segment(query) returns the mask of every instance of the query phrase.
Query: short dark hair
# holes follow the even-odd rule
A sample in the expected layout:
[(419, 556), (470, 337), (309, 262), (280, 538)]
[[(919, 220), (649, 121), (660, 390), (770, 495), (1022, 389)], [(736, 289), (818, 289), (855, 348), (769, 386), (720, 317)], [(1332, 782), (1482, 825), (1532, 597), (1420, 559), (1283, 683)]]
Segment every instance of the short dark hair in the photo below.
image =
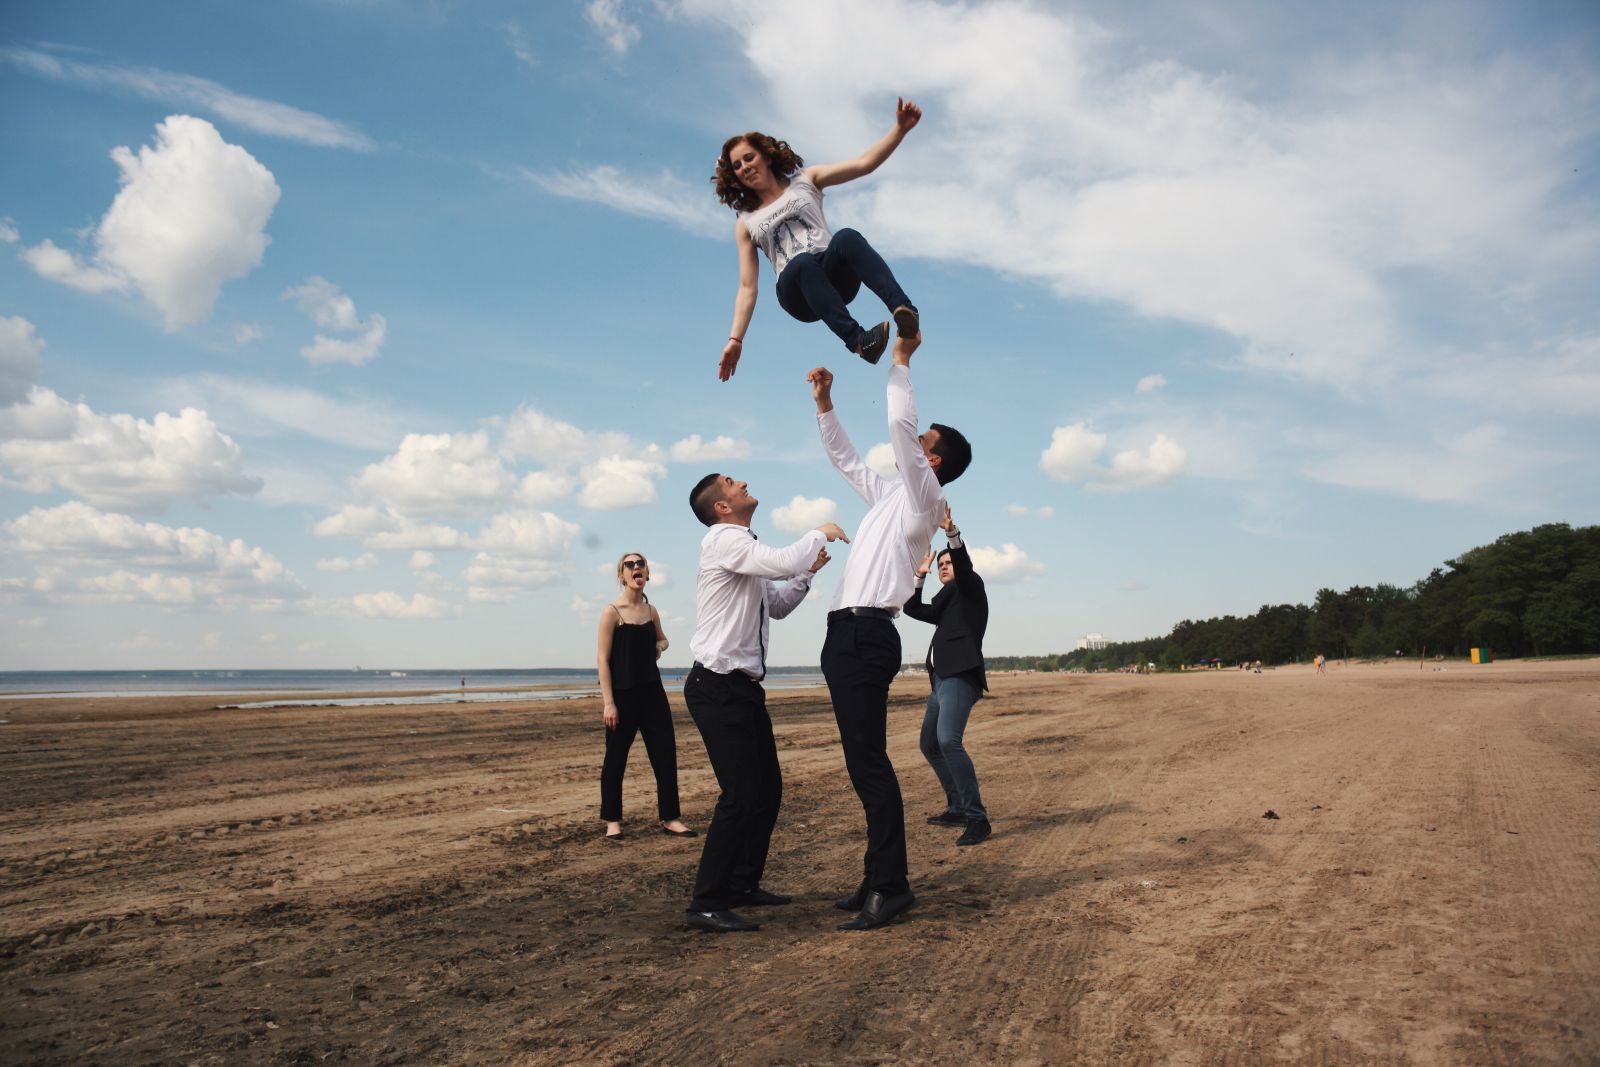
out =
[(937, 552), (935, 559), (935, 566), (941, 565), (945, 557), (951, 555), (953, 551), (951, 548), (947, 547)]
[(709, 527), (717, 522), (717, 516), (713, 505), (723, 497), (720, 490), (720, 473), (713, 472), (700, 479), (692, 489), (689, 495), (689, 503), (696, 517), (705, 525)]
[(938, 432), (940, 438), (930, 451), (942, 459), (935, 471), (939, 484), (944, 485), (960, 478), (972, 461), (972, 450), (968, 441), (958, 430), (943, 424), (931, 423), (930, 428)]

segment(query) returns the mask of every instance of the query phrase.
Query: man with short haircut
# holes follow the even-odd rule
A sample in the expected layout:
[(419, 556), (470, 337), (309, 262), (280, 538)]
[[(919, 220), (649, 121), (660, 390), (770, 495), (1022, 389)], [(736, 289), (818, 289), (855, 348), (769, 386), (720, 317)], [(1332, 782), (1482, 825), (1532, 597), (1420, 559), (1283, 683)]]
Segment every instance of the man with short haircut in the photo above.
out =
[(897, 777), (887, 753), (887, 700), (890, 686), (901, 665), (901, 642), (893, 621), (914, 590), (914, 572), (946, 510), (942, 486), (960, 476), (972, 460), (967, 439), (951, 427), (936, 423), (920, 436), (908, 365), (921, 340), (920, 335), (897, 339), (887, 385), (889, 435), (900, 478), (882, 479), (864, 463), (838, 421), (831, 399), (832, 374), (820, 366), (809, 373), (821, 439), (832, 463), (871, 509), (861, 523), (830, 611), (821, 667), (829, 688), (848, 773), (866, 814), (867, 836), (863, 879), (856, 892), (837, 901), (838, 908), (859, 913), (839, 926), (842, 931), (882, 927), (915, 901), (908, 879), (903, 803)]
[(787, 904), (790, 898), (762, 889), (760, 883), (781, 801), (782, 786), (774, 736), (763, 690), (769, 619), (786, 617), (807, 595), (813, 574), (830, 560), (824, 544), (845, 537), (838, 525), (828, 522), (783, 549), (760, 545), (749, 526), (759, 501), (748, 493), (748, 484), (718, 473), (701, 478), (689, 495), (692, 510), (709, 529), (702, 541), (696, 592), (697, 626), (689, 646), (695, 662), (684, 684), (685, 702), (700, 733), (721, 791), (706, 838), (686, 922), (693, 928), (716, 933), (756, 930), (760, 926), (731, 910), (737, 907)]

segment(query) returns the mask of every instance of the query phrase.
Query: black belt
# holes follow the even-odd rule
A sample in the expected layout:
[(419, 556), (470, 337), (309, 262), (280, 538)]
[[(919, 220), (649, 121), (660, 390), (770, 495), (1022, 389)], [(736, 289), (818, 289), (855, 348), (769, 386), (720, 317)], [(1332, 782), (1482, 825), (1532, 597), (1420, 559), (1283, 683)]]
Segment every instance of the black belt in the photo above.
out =
[(827, 616), (829, 622), (849, 616), (873, 618), (892, 620), (896, 617), (897, 613), (889, 609), (873, 607), (849, 607), (830, 611)]

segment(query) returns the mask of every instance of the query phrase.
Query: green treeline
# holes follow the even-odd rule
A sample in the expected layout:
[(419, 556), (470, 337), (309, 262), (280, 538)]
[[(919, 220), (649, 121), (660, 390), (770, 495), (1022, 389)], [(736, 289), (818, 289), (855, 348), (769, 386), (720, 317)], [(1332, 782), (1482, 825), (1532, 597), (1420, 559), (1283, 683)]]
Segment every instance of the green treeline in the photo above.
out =
[(1492, 544), (1469, 550), (1405, 590), (1388, 584), (1319, 590), (1312, 605), (1265, 605), (1251, 616), (1178, 622), (1169, 635), (1046, 656), (986, 658), (989, 669), (1092, 670), (1152, 662), (1167, 668), (1216, 660), (1231, 664), (1258, 659), (1267, 664), (1307, 661), (1320, 652), (1330, 658), (1433, 655), (1464, 656), (1471, 647), (1491, 647), (1499, 658), (1600, 651), (1600, 526), (1573, 528), (1567, 524), (1549, 524), (1501, 537)]

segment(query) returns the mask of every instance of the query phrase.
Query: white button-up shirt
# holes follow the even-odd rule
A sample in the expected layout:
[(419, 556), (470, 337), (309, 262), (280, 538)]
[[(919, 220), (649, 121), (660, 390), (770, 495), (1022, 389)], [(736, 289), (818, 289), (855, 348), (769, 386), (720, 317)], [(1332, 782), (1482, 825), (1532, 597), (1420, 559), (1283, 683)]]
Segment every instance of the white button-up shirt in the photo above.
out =
[(825, 535), (815, 529), (785, 548), (773, 548), (760, 544), (748, 528), (731, 522), (712, 525), (702, 540), (696, 592), (697, 625), (689, 646), (695, 662), (716, 673), (727, 674), (737, 669), (756, 679), (764, 677), (769, 619), (786, 617), (807, 595), (813, 575), (808, 569), (826, 543)]
[(866, 465), (850, 441), (833, 410), (817, 415), (821, 439), (832, 463), (870, 508), (852, 540), (843, 574), (832, 600), (832, 608), (873, 607), (898, 613), (914, 589), (914, 575), (943, 516), (945, 497), (918, 439), (915, 399), (907, 366), (892, 366), (888, 371), (887, 402), (889, 438), (901, 476), (895, 480), (884, 479)]

